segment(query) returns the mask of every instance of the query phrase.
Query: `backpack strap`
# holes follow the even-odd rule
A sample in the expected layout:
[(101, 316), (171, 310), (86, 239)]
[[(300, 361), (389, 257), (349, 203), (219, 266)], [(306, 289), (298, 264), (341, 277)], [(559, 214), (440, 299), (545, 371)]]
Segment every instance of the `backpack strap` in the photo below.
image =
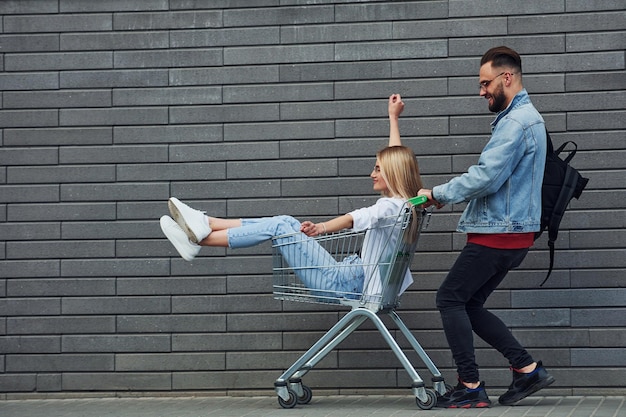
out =
[(550, 254), (550, 260), (549, 269), (546, 277), (540, 286), (543, 286), (551, 274), (553, 268), (554, 258), (555, 242), (558, 236), (558, 228), (563, 216), (556, 214), (560, 212), (563, 213), (566, 207), (574, 196), (576, 192), (576, 180), (577, 173), (571, 166), (567, 165), (566, 169), (564, 182), (554, 207), (555, 208), (547, 228), (548, 234), (548, 243)]
[(575, 155), (577, 151), (577, 145), (575, 142), (571, 141), (566, 141), (568, 142), (563, 143), (554, 153), (558, 156), (564, 149), (568, 144), (572, 144), (574, 148), (573, 150), (569, 151), (569, 152), (568, 156), (564, 159), (564, 161), (567, 165)]

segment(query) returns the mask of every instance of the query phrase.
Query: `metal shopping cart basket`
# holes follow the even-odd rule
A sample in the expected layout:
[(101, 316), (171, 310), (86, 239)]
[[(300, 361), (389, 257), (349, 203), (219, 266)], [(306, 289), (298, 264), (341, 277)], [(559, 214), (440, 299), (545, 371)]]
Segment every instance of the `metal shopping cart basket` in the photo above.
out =
[[(274, 298), (288, 301), (343, 305), (352, 309), (341, 319), (287, 370), (274, 383), (280, 406), (284, 408), (292, 408), (299, 404), (308, 404), (312, 398), (312, 390), (302, 383), (302, 377), (307, 373), (340, 343), (369, 318), (373, 322), (412, 380), (412, 388), (418, 407), (427, 410), (436, 405), (437, 393), (444, 394), (447, 387), (440, 372), (395, 311), (415, 251), (420, 233), (427, 225), (431, 213), (420, 207), (427, 200), (421, 196), (409, 200), (404, 206), (399, 215), (382, 221), (374, 228), (362, 232), (346, 231), (308, 238), (300, 234), (277, 236), (272, 239), (273, 256)], [(390, 317), (432, 374), (433, 389), (426, 388), (424, 383), (379, 316), (384, 313)]]

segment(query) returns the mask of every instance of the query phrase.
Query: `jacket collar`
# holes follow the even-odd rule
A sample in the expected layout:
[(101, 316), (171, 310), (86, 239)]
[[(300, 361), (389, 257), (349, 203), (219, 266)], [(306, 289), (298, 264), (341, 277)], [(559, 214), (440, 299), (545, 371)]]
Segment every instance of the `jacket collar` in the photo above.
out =
[(526, 89), (522, 89), (521, 91), (517, 93), (513, 99), (506, 108), (497, 114), (495, 119), (492, 121), (491, 126), (494, 127), (498, 122), (500, 120), (508, 114), (512, 110), (520, 105), (525, 104), (529, 101), (529, 97)]

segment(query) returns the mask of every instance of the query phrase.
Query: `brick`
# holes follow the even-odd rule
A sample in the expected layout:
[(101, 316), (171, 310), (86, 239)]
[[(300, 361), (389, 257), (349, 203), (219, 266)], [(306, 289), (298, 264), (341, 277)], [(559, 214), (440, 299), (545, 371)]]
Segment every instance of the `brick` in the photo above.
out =
[(210, 47), (239, 46), (245, 45), (276, 44), (280, 43), (280, 31), (278, 27), (259, 27), (257, 28), (229, 28), (221, 29), (217, 28), (208, 30), (196, 29), (191, 31), (185, 30), (172, 31), (170, 34), (170, 47), (177, 48)]
[(168, 274), (167, 266), (168, 262), (164, 260), (152, 260), (149, 262), (142, 260), (126, 259), (110, 260), (102, 259), (100, 260), (97, 259), (93, 260), (65, 260), (61, 261), (62, 272), (65, 277), (130, 276), (162, 276)]
[(33, 13), (59, 13), (58, 0), (5, 0), (0, 5), (0, 13), (4, 15)]
[(0, 75), (0, 87), (3, 91), (20, 90), (55, 89), (59, 88), (58, 74), (52, 72), (48, 73), (38, 73), (35, 72), (31, 73), (5, 73)]
[(68, 335), (62, 337), (62, 341), (63, 353), (116, 353), (116, 370), (137, 370), (120, 364), (120, 358), (123, 357), (129, 358), (129, 355), (120, 355), (120, 353), (129, 352), (170, 352), (170, 337), (166, 335), (92, 335)]
[(4, 353), (17, 354), (40, 353), (61, 353), (61, 338), (57, 336), (4, 336), (0, 338), (0, 350)]
[(192, 107), (188, 106), (174, 107), (170, 108), (169, 115), (170, 122), (176, 124), (199, 123), (233, 122), (272, 121), (278, 120), (279, 116), (278, 106), (274, 104), (250, 104), (248, 105), (228, 105), (212, 106)]
[(232, 295), (227, 297), (221, 296), (201, 296), (178, 296), (172, 297), (172, 313), (206, 313), (229, 312), (255, 312), (276, 311), (278, 306), (271, 297), (240, 295)]
[(577, 130), (600, 129), (624, 129), (625, 124), (624, 117), (624, 111), (604, 111), (602, 112), (585, 112), (571, 113), (567, 115), (567, 123), (568, 129), (575, 131)]
[(251, 147), (244, 149), (238, 143), (194, 145), (174, 145), (170, 147), (170, 162), (214, 161), (250, 160), (251, 159), (277, 159), (279, 155), (278, 152), (278, 145), (275, 141), (270, 143), (259, 143)]
[(60, 46), (58, 34), (34, 34), (30, 35), (0, 35), (0, 45), (4, 53), (11, 52), (31, 52), (54, 51), (59, 51)]
[(623, 32), (615, 32), (595, 33), (591, 34), (587, 33), (583, 34), (570, 34), (566, 35), (568, 52), (598, 51), (599, 50), (612, 50), (619, 49), (623, 42), (624, 36), (626, 36), (626, 32), (622, 31)]
[(37, 374), (37, 391), (44, 392), (57, 392), (62, 390), (62, 374)]
[(163, 108), (112, 108), (108, 109), (66, 109), (60, 111), (60, 125), (65, 126), (83, 126), (106, 125), (125, 125), (132, 124), (141, 125), (164, 124), (167, 122), (167, 109)]
[(280, 29), (280, 35), (281, 43), (286, 44), (298, 43), (298, 44), (330, 42), (338, 42), (392, 39), (392, 26), (391, 22), (375, 22), (377, 23), (335, 24), (297, 26), (282, 26)]
[(55, 109), (56, 110), (4, 110), (0, 111), (0, 125), (10, 128), (29, 127), (54, 127), (58, 126), (59, 120), (59, 111)]
[(10, 374), (4, 373), (0, 375), (0, 389), (4, 392), (33, 392), (36, 388), (36, 374)]
[(119, 295), (159, 295), (208, 294), (223, 294), (227, 291), (224, 279), (190, 277), (190, 278), (181, 277), (171, 278), (151, 277), (149, 278), (118, 278), (117, 283), (117, 290)]
[(56, 316), (49, 317), (23, 317), (7, 318), (7, 334), (20, 335), (34, 335), (41, 334), (45, 335), (56, 334), (84, 334), (115, 333), (115, 317), (92, 317), (86, 316), (78, 317)]
[(414, 20), (429, 19), (448, 18), (448, 6), (446, 1), (434, 1), (425, 3), (405, 2), (382, 3), (343, 5), (339, 5), (335, 6), (335, 21), (339, 22), (350, 21), (375, 21)]
[(64, 147), (60, 153), (60, 162), (64, 164), (73, 163), (103, 163), (112, 162), (119, 163), (142, 162), (163, 162), (167, 161), (167, 146), (159, 145), (135, 146), (129, 145), (127, 146), (122, 146)]
[[(223, 198), (239, 197), (243, 195), (250, 198), (267, 198), (280, 196), (280, 180), (242, 180), (228, 183), (223, 181), (213, 182), (197, 182), (191, 183), (173, 184), (171, 190), (171, 195), (177, 196), (182, 199)], [(216, 216), (233, 216), (234, 214), (224, 212), (224, 214), (215, 213)], [(247, 203), (249, 209), (251, 203)]]
[(59, 260), (48, 260), (10, 261), (8, 260), (0, 262), (0, 276), (5, 277), (17, 278), (24, 277), (55, 277), (59, 276)]
[(81, 0), (62, 0), (60, 11), (65, 13), (72, 12), (98, 12), (107, 11), (111, 12), (128, 11), (143, 11), (166, 10), (168, 9), (168, 0), (147, 0), (139, 3), (129, 2), (122, 0), (104, 0), (97, 3), (86, 3)]
[(447, 56), (447, 41), (441, 41), (437, 40), (429, 41), (400, 41), (378, 42), (367, 43), (363, 42), (356, 45), (349, 43), (343, 43), (335, 45), (335, 60), (340, 61), (386, 60), (398, 59), (433, 58)]
[(163, 87), (168, 85), (168, 75), (167, 70), (159, 69), (122, 69), (118, 70), (68, 71), (61, 72), (59, 77), (60, 87), (66, 89), (95, 88), (93, 87), (108, 88), (112, 88), (119, 87), (123, 88), (132, 87)]
[[(312, 155), (308, 152), (319, 152), (316, 143), (309, 138), (332, 138), (334, 134), (334, 123), (329, 121), (320, 121), (316, 122), (285, 122), (254, 124), (229, 124), (224, 127), (224, 141), (232, 142), (247, 141), (270, 141), (295, 139), (307, 139), (305, 149), (301, 145), (296, 153), (291, 154), (291, 157), (301, 157), (305, 155)], [(284, 154), (285, 142), (280, 142), (280, 156), (290, 157)]]
[(154, 49), (167, 48), (169, 43), (168, 38), (168, 33), (163, 31), (153, 31), (149, 32), (111, 32), (89, 33), (80, 33), (74, 34), (68, 33), (60, 35), (60, 49), (64, 51), (69, 51), (90, 50), (94, 51), (101, 50), (125, 50)]
[(248, 47), (224, 48), (224, 65), (230, 65), (268, 64), (279, 63), (292, 63), (332, 61), (336, 48), (331, 45), (282, 45), (278, 46), (260, 46)]
[(130, 201), (145, 200), (163, 200), (168, 199), (167, 184), (161, 183), (112, 183), (110, 184), (74, 184), (61, 187), (61, 199), (66, 202), (75, 201), (101, 201), (104, 199), (121, 199)]
[(540, 290), (513, 294), (513, 307), (548, 307), (552, 308), (561, 306), (572, 307), (591, 307), (601, 305), (605, 307), (613, 306), (617, 307), (621, 306), (624, 298), (624, 292), (616, 289), (598, 289), (590, 290), (574, 289), (572, 290)]
[(4, 145), (9, 146), (66, 145), (74, 145), (81, 144), (85, 145), (104, 144), (111, 144), (113, 135), (110, 127), (106, 128), (98, 127), (90, 128), (85, 127), (81, 128), (65, 128), (29, 129), (4, 129)]
[(335, 6), (320, 6), (314, 5), (305, 8), (299, 7), (284, 7), (260, 8), (229, 10), (224, 10), (223, 15), (224, 26), (267, 26), (278, 25), (309, 24), (333, 22), (335, 11)]
[(602, 28), (603, 31), (624, 29), (623, 23), (624, 15), (623, 11), (600, 13), (587, 14), (585, 13), (575, 13), (564, 15), (553, 14), (541, 16), (517, 16), (509, 19), (509, 34), (528, 33), (580, 32), (593, 31), (597, 28)]
[(281, 334), (276, 332), (262, 333), (240, 333), (234, 332), (232, 330), (228, 333), (200, 334), (178, 334), (172, 336), (172, 351), (226, 351), (241, 350), (244, 346), (247, 351), (260, 351), (281, 349)]
[(181, 125), (169, 126), (116, 126), (114, 129), (115, 144), (166, 143), (193, 142), (218, 142), (222, 140), (222, 127), (218, 125)]
[[(98, 182), (113, 181), (115, 177), (115, 169), (114, 165), (84, 166), (77, 165), (71, 166), (58, 166), (32, 167), (34, 166), (24, 167), (10, 167), (7, 171), (7, 181), (12, 184), (45, 183), (93, 182)], [(51, 163), (57, 163), (57, 161)]]
[(200, 163), (145, 165), (118, 165), (117, 174), (118, 180), (125, 181), (140, 181), (147, 178), (154, 180), (207, 180), (224, 179), (224, 168), (225, 164), (222, 162), (215, 162), (213, 163)]
[(161, 371), (165, 370), (176, 371), (192, 371), (221, 370), (225, 369), (225, 354), (222, 352), (218, 353), (180, 353), (158, 354), (116, 354), (116, 371), (122, 372), (131, 371)]
[(148, 314), (161, 314), (170, 312), (169, 298), (165, 297), (77, 297), (64, 299), (62, 305), (62, 310), (63, 314), (75, 315), (78, 314), (90, 315), (99, 314), (111, 314), (111, 312), (118, 314), (135, 314), (139, 313)]
[(34, 298), (13, 298), (0, 300), (0, 311), (3, 316), (19, 316), (36, 315), (34, 316), (56, 315), (60, 313), (60, 299), (56, 298)]
[(602, 326), (603, 327), (623, 327), (626, 322), (626, 308), (613, 308), (609, 310), (600, 308), (598, 309), (577, 309), (572, 311), (572, 327), (588, 327), (593, 326), (598, 327)]
[(0, 152), (0, 162), (4, 165), (49, 165), (58, 163), (58, 151), (54, 148), (30, 148), (27, 150), (24, 148), (3, 148)]
[(389, 63), (385, 62), (366, 62), (344, 63), (341, 62), (337, 63), (305, 63), (290, 65), (280, 65), (280, 82), (303, 82), (340, 81), (363, 79), (382, 79), (391, 77), (391, 67)]
[(3, 103), (5, 108), (12, 108), (16, 109), (27, 108), (55, 108), (71, 106), (74, 107), (104, 107), (111, 106), (111, 92), (103, 90), (86, 91), (76, 90), (66, 90), (64, 91), (53, 91), (21, 92), (8, 92), (4, 93)]
[(7, 16), (4, 21), (4, 28), (5, 32), (21, 33), (54, 32), (77, 32), (100, 31), (108, 31), (112, 30), (113, 22), (112, 24), (113, 16), (110, 14), (92, 14), (84, 15), (58, 14), (56, 15), (38, 15), (16, 16)]
[[(446, 95), (448, 87), (454, 81), (443, 78), (432, 78), (430, 79), (390, 80), (376, 80), (337, 82), (334, 86), (335, 98), (340, 100), (355, 99), (360, 98), (377, 100), (377, 104), (380, 112), (379, 115), (384, 115), (384, 102), (379, 101), (389, 96), (390, 91), (399, 91), (404, 98), (442, 96)], [(405, 138), (408, 136), (405, 132), (406, 116), (401, 117), (402, 134)], [(385, 136), (389, 133), (386, 130)]]
[(510, 15), (539, 14), (557, 13), (564, 12), (564, 5), (559, 3), (548, 3), (537, 0), (531, 0), (524, 4), (514, 4), (506, 5), (496, 0), (472, 0), (468, 1), (462, 0), (450, 0), (450, 17), (473, 16), (478, 16), (487, 14), (492, 15)]
[[(213, 337), (215, 332), (224, 332), (226, 329), (226, 315), (222, 314), (208, 315), (203, 314), (183, 315), (179, 314), (175, 315), (167, 315), (121, 315), (117, 317), (116, 329), (120, 333), (174, 333), (171, 336), (171, 351), (210, 350), (208, 349), (194, 349), (178, 339), (183, 339), (187, 336), (192, 339), (195, 337), (203, 337), (198, 335), (204, 333), (213, 333), (205, 337)], [(196, 333), (196, 336), (186, 335), (183, 333)]]
[(164, 29), (213, 28), (222, 27), (223, 12), (219, 10), (214, 11), (192, 10), (191, 11), (169, 12), (153, 12), (139, 13), (135, 12), (127, 13), (115, 13), (114, 30), (157, 30)]
[(63, 390), (68, 391), (91, 391), (95, 390), (114, 391), (155, 391), (172, 390), (172, 385), (171, 380), (172, 376), (170, 372), (124, 373), (106, 372), (91, 373), (87, 372), (76, 373), (72, 372), (65, 372), (62, 377), (63, 379)]
[(278, 96), (281, 102), (292, 101), (303, 101), (328, 100), (333, 98), (334, 90), (333, 85), (329, 83), (323, 83), (305, 84), (296, 83), (287, 85), (277, 84), (266, 84), (251, 86), (223, 86), (223, 103), (269, 102), (275, 102)]
[(323, 177), (336, 175), (337, 171), (336, 161), (313, 160), (305, 161), (296, 161), (282, 160), (280, 164), (276, 164), (274, 161), (264, 162), (227, 162), (227, 172), (234, 174), (228, 176), (231, 179), (270, 178), (286, 178), (285, 171), (290, 172), (289, 177), (296, 177), (309, 178), (323, 176)]
[(175, 372), (171, 374), (172, 382), (172, 388), (175, 390), (203, 390), (207, 389), (214, 390), (220, 390), (227, 386), (231, 387), (250, 388), (259, 388), (266, 389), (268, 386), (268, 381), (273, 381), (277, 376), (277, 372), (265, 371), (252, 371), (246, 373), (246, 383), (238, 382), (241, 376), (241, 371), (223, 371), (190, 372)]
[(571, 112), (585, 110), (622, 110), (626, 104), (626, 94), (618, 91), (614, 92), (596, 92), (590, 93), (584, 93), (568, 94), (567, 97), (563, 94), (553, 95), (542, 95), (533, 99), (534, 104), (543, 111), (555, 111), (555, 110)]
[(37, 279), (12, 279), (7, 282), (7, 293), (12, 297), (34, 297), (57, 296), (106, 295), (115, 295), (115, 280), (110, 278), (98, 279), (66, 279), (62, 278), (46, 279), (39, 278)]
[(594, 11), (609, 10), (618, 10), (622, 9), (622, 5), (619, 0), (612, 0), (606, 1), (600, 4), (594, 4), (587, 2), (584, 0), (569, 0), (567, 4), (567, 11), (572, 12)]
[(115, 257), (114, 241), (98, 241), (94, 242), (84, 241), (68, 241), (45, 242), (34, 242), (11, 242), (7, 244), (7, 259), (59, 259), (72, 258)]
[(624, 75), (622, 72), (606, 73), (600, 73), (586, 72), (588, 73), (566, 74), (565, 77), (567, 91), (606, 91), (617, 90), (624, 81)]
[(215, 66), (223, 64), (223, 53), (220, 49), (214, 48), (212, 49), (167, 50), (149, 51), (123, 51), (115, 52), (114, 59), (114, 68), (160, 68), (183, 67), (192, 67)]
[(122, 89), (114, 90), (113, 95), (113, 102), (115, 106), (143, 106), (166, 105), (186, 105), (209, 104), (216, 104), (221, 102), (222, 96), (221, 89), (217, 87), (204, 87), (184, 88), (180, 88), (154, 89), (150, 88), (132, 89)]
[(604, 367), (608, 366), (621, 367), (625, 366), (626, 362), (626, 353), (623, 349), (617, 348), (595, 348), (591, 349), (572, 349), (571, 353), (572, 357), (572, 366), (599, 367)]
[[(447, 19), (444, 21), (432, 20), (434, 21), (424, 21), (417, 24), (414, 22), (395, 22), (393, 28), (393, 34), (395, 39), (409, 38), (414, 39), (437, 38), (444, 38), (448, 37), (455, 38), (481, 37), (485, 36), (494, 37), (507, 35), (507, 17), (491, 17), (489, 18), (467, 19)], [(447, 53), (447, 44), (440, 47)], [(412, 58), (418, 58), (423, 57), (415, 54)], [(439, 43), (431, 42), (432, 46)], [(422, 55), (425, 56), (433, 56), (431, 55)], [(428, 43), (423, 44), (428, 46)]]
[(3, 239), (7, 241), (12, 240), (39, 240), (56, 239), (60, 238), (60, 224), (56, 223), (49, 223), (45, 224), (37, 223), (10, 223), (4, 222), (0, 224), (0, 230), (2, 233)]

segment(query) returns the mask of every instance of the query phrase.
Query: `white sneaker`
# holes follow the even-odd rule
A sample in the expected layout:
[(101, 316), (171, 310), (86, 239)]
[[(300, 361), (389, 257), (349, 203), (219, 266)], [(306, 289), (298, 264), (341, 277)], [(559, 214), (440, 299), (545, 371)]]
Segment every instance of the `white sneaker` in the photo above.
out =
[(173, 218), (176, 222), (184, 231), (192, 242), (198, 243), (208, 236), (212, 230), (208, 223), (208, 219), (204, 212), (194, 209), (183, 203), (176, 198), (172, 197), (168, 201), (169, 210)]
[(160, 218), (160, 225), (163, 232), (168, 239), (174, 246), (183, 259), (187, 261), (191, 261), (196, 257), (202, 247), (192, 242), (191, 242), (183, 230), (171, 217), (165, 215)]

